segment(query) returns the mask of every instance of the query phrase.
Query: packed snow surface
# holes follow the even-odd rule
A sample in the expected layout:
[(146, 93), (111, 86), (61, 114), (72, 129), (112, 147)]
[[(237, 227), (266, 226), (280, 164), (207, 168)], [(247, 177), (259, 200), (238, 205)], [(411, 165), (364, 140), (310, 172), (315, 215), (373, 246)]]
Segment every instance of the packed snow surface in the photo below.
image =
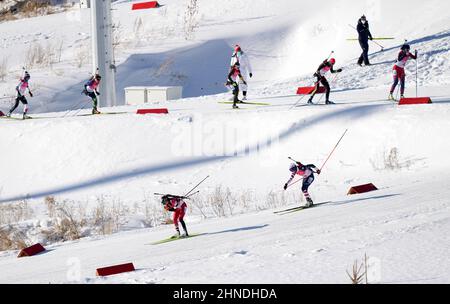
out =
[[(23, 121), (0, 118), (0, 203), (25, 199), (34, 212), (32, 217), (14, 224), (27, 228), (28, 238), (34, 241), (47, 241), (47, 252), (34, 257), (17, 259), (17, 251), (0, 251), (0, 283), (351, 283), (348, 274), (355, 260), (369, 259), (369, 281), (373, 283), (450, 283), (450, 200), (449, 174), (450, 90), (450, 4), (440, 1), (321, 1), (320, 5), (309, 1), (284, 0), (280, 1), (198, 1), (197, 26), (187, 40), (184, 18), (188, 1), (166, 0), (159, 9), (131, 12), (132, 1), (118, 1), (113, 4), (118, 43), (116, 47), (118, 107), (100, 109), (112, 115), (88, 116), (90, 104), (81, 94), (82, 86), (89, 76), (90, 20), (89, 10), (72, 10), (52, 15), (0, 23), (0, 71), (3, 56), (8, 71), (0, 85), (0, 110), (5, 113), (11, 105), (14, 90), (32, 47), (38, 45), (52, 53), (51, 63), (28, 66), (35, 97), (29, 99), (32, 119)], [(49, 215), (43, 198), (55, 194), (58, 201), (86, 202), (93, 209), (99, 196), (105, 195), (107, 203), (120, 201), (131, 209), (141, 201), (160, 209), (160, 202), (144, 199), (155, 192), (183, 194), (207, 176), (211, 176), (199, 187), (200, 195), (212, 194), (219, 186), (240, 197), (247, 193), (253, 199), (238, 204), (223, 217), (208, 213), (205, 219), (194, 200), (188, 202), (187, 226), (190, 232), (202, 234), (196, 237), (158, 245), (150, 244), (174, 234), (173, 224), (146, 228), (138, 216), (129, 216), (118, 232), (108, 236), (93, 234), (75, 241), (51, 243), (38, 232), (47, 226)], [(387, 100), (395, 58), (405, 39), (418, 51), (417, 72), (418, 95), (431, 97), (433, 104), (402, 106)], [(236, 42), (249, 54), (255, 76), (249, 80), (248, 100), (262, 105), (241, 105), (238, 111), (221, 102), (229, 101), (231, 95), (224, 86), (231, 53)], [(183, 85), (183, 99), (143, 106), (169, 109), (169, 115), (135, 115), (138, 106), (125, 106), (124, 87), (141, 85), (152, 86)], [(345, 130), (345, 136), (309, 190), (316, 207), (282, 215), (272, 211), (304, 204), (299, 183), (289, 188), (283, 196), (283, 186), (290, 176), (288, 156), (321, 167)], [(307, 98), (295, 95), (297, 87), (313, 85), (313, 71), (332, 52), (342, 73), (328, 76), (332, 88), (331, 99), (336, 105), (325, 106), (322, 94), (315, 97), (317, 105), (305, 106)], [(379, 40), (384, 50), (371, 42), (371, 67), (356, 66), (360, 51), (357, 41), (347, 41), (357, 35), (351, 27), (363, 13), (367, 15), (374, 37), (394, 37), (394, 40)], [(95, 277), (95, 268), (133, 261), (138, 271), (105, 278)], [(416, 97), (416, 62), (412, 60), (407, 63), (407, 96)], [(350, 187), (372, 182), (380, 190), (352, 196), (346, 195)], [(274, 201), (274, 197), (285, 197), (283, 202)]]

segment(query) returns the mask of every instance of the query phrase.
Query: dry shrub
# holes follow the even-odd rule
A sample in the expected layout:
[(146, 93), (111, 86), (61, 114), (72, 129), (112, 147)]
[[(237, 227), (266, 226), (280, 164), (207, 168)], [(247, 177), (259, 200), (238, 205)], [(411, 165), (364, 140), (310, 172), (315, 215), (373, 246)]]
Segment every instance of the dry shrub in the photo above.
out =
[(51, 218), (53, 218), (55, 217), (56, 207), (57, 209), (56, 201), (55, 197), (51, 196), (46, 196), (48, 197), (45, 197), (44, 201), (47, 207), (48, 212), (48, 216)]
[(352, 267), (352, 270), (350, 274), (347, 269), (346, 272), (352, 283), (353, 284), (363, 284), (364, 278), (365, 280), (365, 284), (368, 284), (367, 273), (367, 256), (365, 253), (364, 258), (364, 262), (363, 260), (360, 264), (356, 259)]
[(28, 17), (42, 16), (52, 14), (56, 12), (56, 8), (55, 7), (51, 5), (50, 1), (26, 1), (18, 7), (17, 10), (23, 17)]
[(80, 68), (86, 64), (91, 62), (90, 61), (91, 53), (90, 48), (87, 44), (83, 43), (83, 44), (79, 46), (74, 54), (74, 58), (76, 67)]
[(9, 250), (19, 250), (27, 247), (28, 240), (26, 236), (21, 231), (17, 229), (12, 226), (8, 225), (9, 226), (0, 227), (0, 251)]
[(32, 68), (36, 66), (45, 66), (48, 60), (48, 53), (47, 55), (44, 48), (40, 43), (36, 43), (36, 44), (31, 45), (27, 51), (26, 56), (26, 66), (30, 68)]
[(29, 219), (33, 215), (33, 211), (28, 205), (27, 201), (20, 201), (22, 202), (5, 204), (0, 205), (0, 225), (8, 224), (8, 225)]
[(8, 60), (7, 58), (3, 58), (0, 62), (0, 80), (3, 82), (5, 78), (8, 74), (9, 70), (8, 72), (9, 67), (8, 64)]
[(86, 221), (83, 217), (84, 212), (81, 204), (76, 205), (73, 201), (66, 200), (58, 204), (53, 198), (50, 197), (46, 198), (46, 202), (49, 214), (53, 214), (52, 221), (53, 225), (47, 230), (43, 230), (42, 233), (49, 242), (55, 242), (71, 240), (75, 240), (82, 237), (82, 228), (86, 225)]
[(170, 219), (170, 214), (167, 212), (162, 208), (155, 204), (145, 204), (144, 209), (144, 213), (145, 217), (144, 224), (147, 227), (155, 227), (161, 224), (162, 223), (167, 223)]
[(93, 221), (92, 225), (98, 229), (100, 233), (104, 235), (111, 234), (120, 230), (121, 222), (129, 212), (129, 209), (119, 200), (114, 200), (110, 206), (106, 203), (106, 199), (103, 195), (97, 199), (97, 205), (93, 212)]
[(199, 9), (198, 4), (198, 0), (189, 0), (189, 2), (186, 8), (186, 9), (184, 17), (183, 24), (184, 35), (186, 40), (190, 40), (194, 39), (195, 35), (195, 31), (196, 29), (199, 25), (198, 17)]

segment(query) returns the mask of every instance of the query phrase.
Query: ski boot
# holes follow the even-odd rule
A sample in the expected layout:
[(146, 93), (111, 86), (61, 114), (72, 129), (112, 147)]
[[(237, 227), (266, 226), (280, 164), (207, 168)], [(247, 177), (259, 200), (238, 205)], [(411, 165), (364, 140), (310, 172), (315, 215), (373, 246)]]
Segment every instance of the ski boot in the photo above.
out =
[(30, 115), (29, 117), (26, 113), (24, 113), (22, 119), (23, 117), (23, 120), (27, 119), (31, 119)]
[(6, 115), (6, 117), (10, 118), (12, 113), (10, 112), (9, 111)]
[(309, 197), (307, 198), (306, 199), (307, 202), (305, 206), (307, 208), (309, 208), (313, 206), (313, 202), (311, 198)]
[(328, 100), (324, 103), (327, 104), (336, 104), (333, 102)]
[(388, 97), (388, 100), (395, 101), (396, 101), (392, 93), (390, 93)]
[(181, 238), (180, 237), (180, 232), (178, 229), (175, 234), (172, 236), (171, 235), (171, 239)]
[(243, 101), (247, 101), (247, 97), (245, 96), (243, 96), (241, 103)]
[(102, 113), (97, 110), (98, 109), (93, 109), (92, 112), (93, 115), (100, 114)]
[(401, 95), (400, 98), (401, 99), (405, 98), (404, 95)]
[(309, 100), (308, 98), (307, 104), (312, 105), (313, 104), (312, 99), (311, 97)]
[(235, 109), (239, 109), (239, 107), (235, 104), (234, 103), (232, 108)]
[(184, 231), (181, 235), (181, 237), (189, 237), (189, 235), (187, 231)]

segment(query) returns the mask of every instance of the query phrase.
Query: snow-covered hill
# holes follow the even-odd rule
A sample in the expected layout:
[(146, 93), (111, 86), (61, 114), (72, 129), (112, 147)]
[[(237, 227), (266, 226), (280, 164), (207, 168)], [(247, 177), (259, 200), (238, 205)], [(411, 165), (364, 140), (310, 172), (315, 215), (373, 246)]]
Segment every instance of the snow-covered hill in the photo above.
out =
[[(192, 40), (186, 40), (182, 25), (187, 1), (167, 0), (160, 9), (132, 13), (130, 1), (117, 1), (114, 5), (114, 19), (117, 24), (118, 93), (123, 104), (123, 88), (133, 85), (183, 85), (185, 99), (154, 105), (168, 108), (171, 114), (163, 116), (137, 116), (133, 106), (122, 106), (102, 110), (123, 114), (97, 116), (74, 116), (88, 113), (89, 103), (84, 104), (87, 110), (66, 112), (81, 102), (80, 87), (91, 69), (88, 60), (90, 37), (89, 11), (74, 10), (59, 14), (15, 21), (0, 24), (1, 56), (7, 59), (9, 73), (0, 84), (1, 95), (11, 96), (31, 46), (52, 50), (51, 63), (30, 67), (36, 96), (31, 100), (31, 113), (36, 119), (24, 121), (0, 119), (0, 141), (2, 145), (0, 163), (0, 202), (29, 197), (25, 210), (34, 212), (12, 222), (14, 229), (23, 229), (29, 241), (53, 242), (45, 232), (58, 224), (43, 197), (56, 194), (57, 204), (70, 205), (72, 214), (87, 221), (104, 204), (120, 219), (115, 221), (117, 234), (100, 237), (98, 227), (83, 226), (80, 240), (49, 245), (52, 251), (36, 257), (17, 260), (15, 250), (0, 254), (1, 282), (55, 282), (79, 281), (92, 282), (223, 283), (227, 282), (264, 283), (348, 283), (345, 270), (366, 253), (376, 261), (377, 283), (449, 282), (449, 251), (447, 231), (450, 224), (448, 191), (449, 143), (444, 136), (450, 129), (449, 115), (450, 91), (449, 87), (450, 31), (448, 5), (439, 1), (358, 1), (322, 1), (320, 7), (307, 1), (227, 1), (226, 7), (218, 0), (199, 1), (198, 27)], [(160, 206), (152, 197), (153, 192), (183, 193), (210, 174), (196, 200), (189, 202), (188, 226), (192, 232), (207, 233), (200, 237), (158, 246), (145, 245), (172, 233), (172, 225), (135, 230), (155, 225)], [(399, 106), (386, 100), (391, 80), (392, 63), (404, 38), (419, 52), (418, 69), (419, 95), (432, 97), (433, 105)], [(281, 187), (289, 177), (287, 156), (321, 166), (346, 128), (349, 132), (309, 191), (316, 202), (330, 202), (319, 207), (280, 217), (271, 209), (304, 203), (297, 185), (284, 192)], [(232, 49), (237, 42), (248, 52), (255, 71), (250, 83), (249, 99), (267, 104), (262, 106), (244, 105), (237, 111), (222, 102), (230, 98), (223, 85)], [(298, 85), (311, 85), (313, 71), (331, 51), (344, 71), (332, 82), (334, 106), (293, 106), (301, 97), (294, 95)], [(355, 63), (360, 51), (358, 44), (345, 39), (357, 36), (351, 27), (364, 12), (368, 17), (374, 36), (394, 36), (395, 40), (382, 41), (385, 51), (371, 43), (371, 67), (359, 67)], [(94, 279), (95, 268), (115, 263), (134, 261), (139, 272), (108, 279)], [(373, 182), (380, 191), (353, 197), (345, 196), (350, 186)], [(415, 96), (415, 63), (407, 65), (407, 96)], [(209, 201), (225, 197), (227, 187), (229, 191), (225, 220)], [(76, 278), (67, 276), (67, 262), (80, 264), (81, 274)], [(6, 111), (11, 100), (0, 99), (0, 110)], [(435, 249), (430, 257), (429, 246)]]

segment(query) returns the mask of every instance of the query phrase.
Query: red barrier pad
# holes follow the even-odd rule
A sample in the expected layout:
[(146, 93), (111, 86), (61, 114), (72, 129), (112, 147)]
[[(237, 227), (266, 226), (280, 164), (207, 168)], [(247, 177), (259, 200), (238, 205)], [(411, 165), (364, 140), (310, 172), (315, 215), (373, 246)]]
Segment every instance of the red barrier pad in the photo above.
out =
[(36, 244), (27, 248), (21, 250), (18, 256), (19, 258), (21, 257), (32, 256), (42, 252), (46, 250), (45, 249), (39, 242), (38, 244)]
[(96, 275), (99, 276), (106, 276), (113, 275), (121, 273), (135, 271), (135, 269), (133, 263), (128, 263), (126, 264), (116, 265), (102, 268), (98, 268), (96, 271)]
[(152, 2), (148, 2), (136, 3), (132, 5), (132, 10), (138, 10), (145, 9), (156, 8), (160, 7), (160, 4), (156, 1), (150, 1)]
[[(310, 94), (314, 91), (314, 87), (299, 87), (297, 91), (297, 95), (306, 95)], [(325, 93), (326, 91), (325, 87), (319, 87), (317, 94), (318, 93)]]
[(430, 97), (420, 97), (416, 98), (401, 98), (399, 102), (399, 105), (403, 105), (420, 104), (427, 104), (432, 103), (432, 101)]
[(358, 186), (351, 187), (347, 194), (349, 195), (363, 193), (378, 190), (372, 183), (367, 184)]
[(0, 117), (5, 116), (3, 112), (1, 110), (0, 113)]
[(159, 109), (139, 109), (137, 110), (137, 114), (143, 114), (141, 115), (148, 114), (167, 114), (169, 113), (167, 108), (163, 108)]

